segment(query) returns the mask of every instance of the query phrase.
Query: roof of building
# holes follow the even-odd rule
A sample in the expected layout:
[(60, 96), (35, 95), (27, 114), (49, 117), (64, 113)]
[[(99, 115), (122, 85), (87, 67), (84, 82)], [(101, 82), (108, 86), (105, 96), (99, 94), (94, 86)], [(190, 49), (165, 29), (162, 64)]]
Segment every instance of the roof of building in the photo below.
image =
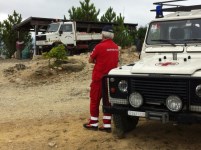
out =
[(39, 30), (39, 32), (42, 31), (46, 30), (48, 24), (49, 24), (54, 21), (56, 21), (56, 19), (52, 18), (46, 18), (34, 17), (30, 17), (20, 23), (15, 25), (13, 28), (14, 30), (18, 30), (33, 31), (34, 33), (35, 29), (35, 26), (37, 26)]
[[(42, 32), (46, 30), (48, 25), (53, 22), (61, 21), (65, 21), (63, 19), (47, 18), (34, 17), (30, 17), (20, 23), (15, 25), (13, 28), (14, 30), (23, 31), (23, 30), (26, 31), (30, 31), (35, 32), (36, 26), (38, 31), (38, 32)], [(75, 21), (81, 25), (79, 26), (90, 25), (88, 24), (102, 28), (104, 25), (109, 24), (116, 25), (112, 23), (93, 22), (81, 21)], [(135, 29), (138, 24), (124, 23), (125, 26), (132, 29)], [(71, 21), (69, 20), (68, 20), (66, 21)]]

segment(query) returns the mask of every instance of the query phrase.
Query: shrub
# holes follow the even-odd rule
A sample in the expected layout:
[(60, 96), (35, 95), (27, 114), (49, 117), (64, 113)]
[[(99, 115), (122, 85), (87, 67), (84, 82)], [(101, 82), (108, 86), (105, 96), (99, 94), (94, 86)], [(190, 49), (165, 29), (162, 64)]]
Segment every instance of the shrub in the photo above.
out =
[(48, 52), (43, 53), (43, 57), (49, 59), (49, 68), (51, 65), (51, 59), (55, 59), (54, 60), (53, 66), (57, 66), (61, 65), (62, 62), (66, 60), (67, 60), (66, 51), (66, 49), (64, 45), (63, 44), (59, 44), (59, 45), (54, 47)]

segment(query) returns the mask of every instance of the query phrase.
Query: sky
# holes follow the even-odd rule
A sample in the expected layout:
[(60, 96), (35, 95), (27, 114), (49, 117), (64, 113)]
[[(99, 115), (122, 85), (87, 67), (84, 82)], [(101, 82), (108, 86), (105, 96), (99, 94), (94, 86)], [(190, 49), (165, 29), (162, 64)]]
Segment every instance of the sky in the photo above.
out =
[[(75, 7), (79, 7), (80, 5), (80, 1), (85, 1), (83, 0), (0, 0), (0, 21), (2, 21), (8, 18), (8, 14), (12, 15), (14, 10), (19, 14), (21, 14), (23, 19), (24, 20), (30, 17), (54, 18), (63, 19), (64, 15), (65, 15), (67, 19), (69, 19), (68, 10), (72, 8), (73, 6)], [(90, 0), (90, 2), (94, 4), (96, 8), (101, 10), (100, 11), (99, 18), (106, 12), (109, 7), (112, 7), (114, 11), (118, 15), (121, 13), (125, 18), (125, 23), (137, 23), (139, 28), (139, 26), (146, 26), (151, 20), (155, 18), (155, 14), (154, 12), (150, 12), (151, 9), (155, 9), (154, 2), (159, 2), (165, 0)], [(188, 0), (180, 2), (174, 3), (171, 4), (190, 5), (199, 5), (201, 4), (200, 0)]]

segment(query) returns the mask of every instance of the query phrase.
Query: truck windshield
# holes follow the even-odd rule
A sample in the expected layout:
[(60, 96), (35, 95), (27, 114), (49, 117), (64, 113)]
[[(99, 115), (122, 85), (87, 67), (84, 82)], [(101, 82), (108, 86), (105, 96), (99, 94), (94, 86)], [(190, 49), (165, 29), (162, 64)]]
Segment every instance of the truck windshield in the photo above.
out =
[(58, 31), (59, 25), (61, 24), (57, 23), (53, 23), (53, 24), (48, 25), (47, 32), (54, 32)]
[(169, 44), (173, 45), (178, 44), (199, 43), (201, 43), (201, 19), (194, 19), (192, 20), (177, 20), (169, 21), (153, 22), (150, 24), (146, 40), (146, 43), (149, 45), (156, 45)]

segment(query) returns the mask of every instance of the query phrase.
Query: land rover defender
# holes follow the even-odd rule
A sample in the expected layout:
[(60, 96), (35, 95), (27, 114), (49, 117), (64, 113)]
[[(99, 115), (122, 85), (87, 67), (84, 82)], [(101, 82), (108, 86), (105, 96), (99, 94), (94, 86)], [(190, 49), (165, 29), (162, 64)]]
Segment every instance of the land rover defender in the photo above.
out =
[[(150, 22), (143, 45), (139, 61), (123, 66), (121, 66), (110, 71), (108, 75), (103, 78), (103, 112), (113, 113), (113, 119), (116, 130), (124, 133), (135, 128), (140, 117), (150, 120), (157, 120), (163, 123), (171, 122), (182, 123), (201, 123), (201, 5), (187, 6), (178, 6), (166, 9), (160, 8), (165, 2), (160, 2), (156, 10), (157, 14), (156, 19)], [(174, 12), (163, 17), (163, 11)], [(104, 105), (108, 99), (111, 104), (111, 106)]]

